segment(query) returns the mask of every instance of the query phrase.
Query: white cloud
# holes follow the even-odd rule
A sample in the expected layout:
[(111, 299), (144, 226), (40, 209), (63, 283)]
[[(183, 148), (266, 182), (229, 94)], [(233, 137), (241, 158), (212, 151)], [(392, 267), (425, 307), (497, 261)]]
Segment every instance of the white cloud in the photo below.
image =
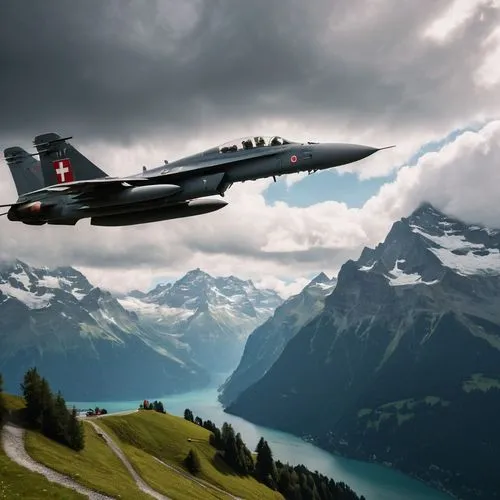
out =
[(466, 21), (474, 16), (478, 11), (481, 6), (489, 6), (498, 7), (499, 3), (495, 0), (455, 0), (443, 11), (441, 16), (434, 20), (431, 25), (426, 28), (423, 35), (439, 42), (443, 42), (449, 39), (460, 27), (464, 25)]
[(477, 85), (487, 88), (491, 88), (500, 83), (500, 26), (485, 40), (484, 45), (485, 56), (480, 66), (475, 73), (475, 80)]
[[(307, 281), (305, 277), (321, 271), (333, 276), (347, 258), (356, 258), (363, 246), (374, 246), (383, 239), (395, 220), (410, 213), (424, 199), (444, 210), (472, 222), (500, 225), (500, 206), (498, 202), (498, 187), (500, 183), (500, 121), (493, 121), (476, 132), (466, 132), (437, 152), (424, 155), (415, 165), (401, 168), (394, 182), (387, 184), (360, 209), (351, 209), (342, 203), (330, 201), (303, 208), (290, 207), (281, 201), (267, 206), (262, 192), (273, 180), (265, 180), (234, 185), (227, 193), (228, 206), (218, 212), (198, 217), (127, 228), (91, 228), (86, 221), (74, 227), (32, 227), (10, 223), (4, 217), (0, 222), (0, 257), (18, 257), (37, 264), (49, 265), (68, 264), (82, 269), (95, 284), (115, 290), (146, 289), (156, 275), (177, 277), (190, 269), (199, 267), (214, 275), (235, 275), (274, 287), (282, 295), (297, 292)], [(99, 158), (110, 158), (110, 165), (120, 164), (120, 158), (132, 158), (135, 162), (142, 154), (136, 151), (108, 151)]]
[(300, 277), (290, 282), (286, 282), (273, 276), (266, 276), (254, 282), (257, 288), (267, 289), (271, 289), (276, 291), (281, 297), (285, 298), (289, 298), (290, 296), (298, 294), (311, 280), (303, 277)]

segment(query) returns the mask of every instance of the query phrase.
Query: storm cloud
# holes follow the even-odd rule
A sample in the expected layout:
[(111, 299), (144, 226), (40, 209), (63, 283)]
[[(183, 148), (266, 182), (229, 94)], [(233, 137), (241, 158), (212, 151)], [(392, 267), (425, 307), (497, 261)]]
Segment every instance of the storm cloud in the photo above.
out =
[(398, 134), (427, 129), (446, 131), (473, 118), (482, 119), (496, 110), (490, 107), (498, 89), (475, 86), (475, 76), (487, 38), (499, 21), (499, 11), (492, 2), (480, 2), (471, 16), (442, 44), (425, 35), (425, 31), (452, 3), (447, 0), (397, 2), (355, 0), (350, 2), (258, 0), (251, 2), (226, 0), (148, 1), (51, 0), (47, 2), (20, 0), (3, 3), (0, 24), (1, 109), (0, 138), (31, 140), (39, 132), (56, 128), (85, 142), (101, 139), (128, 144), (153, 136), (181, 137), (200, 134), (208, 127), (230, 128), (234, 122), (243, 121), (246, 125), (280, 119), (321, 126), (346, 136), (356, 130), (358, 136), (369, 134), (369, 129), (399, 129)]

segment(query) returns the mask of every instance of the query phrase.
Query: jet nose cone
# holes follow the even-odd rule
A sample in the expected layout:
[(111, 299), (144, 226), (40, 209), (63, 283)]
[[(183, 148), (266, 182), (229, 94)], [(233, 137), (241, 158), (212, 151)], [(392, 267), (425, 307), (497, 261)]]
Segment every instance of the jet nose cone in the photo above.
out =
[(380, 150), (377, 148), (355, 144), (332, 143), (330, 144), (319, 144), (312, 157), (323, 165), (331, 167), (343, 165), (361, 160)]

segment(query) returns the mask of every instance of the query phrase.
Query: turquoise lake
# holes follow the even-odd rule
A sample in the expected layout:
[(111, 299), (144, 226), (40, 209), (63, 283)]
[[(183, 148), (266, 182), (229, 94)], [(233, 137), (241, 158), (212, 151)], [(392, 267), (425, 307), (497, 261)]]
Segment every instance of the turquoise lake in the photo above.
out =
[[(450, 500), (451, 497), (433, 489), (410, 477), (391, 469), (377, 464), (367, 463), (335, 456), (295, 436), (272, 429), (255, 425), (241, 418), (224, 413), (222, 406), (218, 401), (216, 386), (208, 389), (171, 396), (144, 397), (150, 401), (161, 400), (167, 412), (174, 415), (183, 416), (185, 408), (190, 408), (195, 415), (205, 420), (210, 419), (220, 428), (224, 421), (232, 424), (236, 431), (241, 433), (243, 439), (249, 448), (253, 451), (261, 435), (267, 440), (272, 450), (275, 459), (295, 465), (302, 463), (312, 471), (316, 470), (338, 481), (343, 481), (359, 494), (364, 495), (369, 500)], [(86, 409), (98, 406), (112, 413), (139, 408), (140, 401), (106, 402), (67, 402), (79, 409)]]

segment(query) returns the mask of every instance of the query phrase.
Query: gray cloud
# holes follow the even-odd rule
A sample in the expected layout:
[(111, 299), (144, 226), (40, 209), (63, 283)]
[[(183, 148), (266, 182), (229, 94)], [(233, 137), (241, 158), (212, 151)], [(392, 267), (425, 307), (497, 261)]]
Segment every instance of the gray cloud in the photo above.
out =
[(376, 2), (375, 7), (360, 0), (341, 2), (290, 0), (284, 6), (281, 0), (242, 2), (229, 0), (177, 2), (88, 0), (40, 2), (21, 0), (3, 3), (0, 21), (0, 68), (0, 102), (3, 118), (0, 124), (0, 142), (17, 139), (30, 140), (38, 132), (55, 129), (78, 136), (79, 140), (91, 141), (99, 137), (118, 142), (133, 142), (147, 135), (197, 133), (214, 123), (226, 127), (238, 120), (252, 121), (279, 118), (355, 128), (391, 127), (419, 129), (444, 121), (454, 124), (490, 108), (495, 89), (470, 94), (483, 40), (499, 21), (498, 10), (484, 5), (450, 42), (439, 46), (420, 38), (420, 33), (451, 1), (400, 1), (396, 9), (391, 1)]

